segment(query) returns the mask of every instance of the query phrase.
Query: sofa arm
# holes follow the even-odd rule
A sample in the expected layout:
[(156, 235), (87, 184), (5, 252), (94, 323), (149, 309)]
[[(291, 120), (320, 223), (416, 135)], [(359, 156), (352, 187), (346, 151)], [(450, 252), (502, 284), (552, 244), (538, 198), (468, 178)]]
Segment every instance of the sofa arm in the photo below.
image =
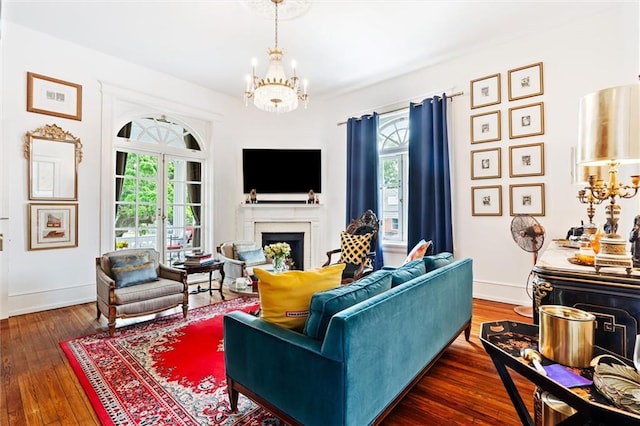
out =
[(301, 424), (311, 425), (318, 424), (341, 424), (340, 420), (344, 389), (343, 364), (324, 357), (320, 352), (321, 342), (291, 330), (274, 325), (241, 311), (235, 311), (224, 315), (224, 353), (227, 376), (297, 420)]

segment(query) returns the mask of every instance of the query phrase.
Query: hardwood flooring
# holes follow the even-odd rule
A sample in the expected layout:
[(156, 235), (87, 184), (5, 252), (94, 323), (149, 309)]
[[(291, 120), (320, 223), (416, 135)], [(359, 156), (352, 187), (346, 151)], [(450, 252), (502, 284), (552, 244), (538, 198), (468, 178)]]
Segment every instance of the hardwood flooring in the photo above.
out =
[[(80, 305), (13, 317), (0, 321), (0, 425), (97, 425), (99, 422), (85, 394), (60, 347), (59, 342), (106, 329), (106, 321), (103, 316), (99, 322), (95, 320), (95, 303)], [(514, 313), (512, 305), (474, 299), (472, 334), (469, 343), (461, 335), (436, 364), (390, 414), (384, 421), (383, 425), (519, 425), (519, 420), (490, 359), (484, 350), (478, 337), (480, 324), (487, 321), (509, 319), (525, 322), (531, 321)], [(514, 373), (516, 384), (533, 414), (533, 385)], [(194, 307), (220, 301), (218, 293), (190, 295), (190, 306)], [(125, 321), (118, 320), (118, 325), (149, 319), (149, 316)]]

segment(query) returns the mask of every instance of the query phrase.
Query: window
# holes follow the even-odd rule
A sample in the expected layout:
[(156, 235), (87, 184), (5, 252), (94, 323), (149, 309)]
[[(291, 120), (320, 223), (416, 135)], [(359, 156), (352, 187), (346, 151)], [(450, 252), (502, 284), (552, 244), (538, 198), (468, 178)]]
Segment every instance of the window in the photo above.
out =
[(381, 116), (378, 133), (380, 197), (382, 201), (382, 213), (380, 218), (382, 227), (382, 243), (407, 243), (407, 203), (406, 194), (408, 194), (408, 152), (409, 130), (408, 110), (404, 110), (398, 113)]

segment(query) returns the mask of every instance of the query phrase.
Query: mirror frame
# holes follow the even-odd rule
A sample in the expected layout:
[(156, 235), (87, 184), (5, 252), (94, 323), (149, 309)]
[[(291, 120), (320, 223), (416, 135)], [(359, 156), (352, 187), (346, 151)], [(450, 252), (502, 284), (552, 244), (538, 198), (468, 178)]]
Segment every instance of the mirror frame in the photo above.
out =
[[(78, 137), (54, 124), (40, 127), (32, 131), (28, 131), (25, 136), (24, 147), (24, 153), (25, 157), (28, 161), (28, 200), (70, 201), (77, 201), (78, 186), (77, 171), (78, 165), (82, 160), (82, 143)], [(73, 164), (72, 175), (69, 179), (72, 179), (73, 189), (73, 194), (69, 196), (44, 196), (38, 195), (34, 187), (35, 166), (34, 140), (43, 141), (49, 141), (53, 143), (73, 144), (73, 158), (63, 158), (64, 163)], [(51, 182), (55, 181), (51, 176)]]

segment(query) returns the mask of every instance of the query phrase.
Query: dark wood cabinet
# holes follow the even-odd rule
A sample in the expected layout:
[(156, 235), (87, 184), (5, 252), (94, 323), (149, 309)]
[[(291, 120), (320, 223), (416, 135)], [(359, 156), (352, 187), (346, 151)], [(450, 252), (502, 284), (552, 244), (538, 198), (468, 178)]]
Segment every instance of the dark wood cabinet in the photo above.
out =
[(639, 324), (640, 318), (640, 271), (634, 269), (629, 276), (624, 268), (601, 268), (597, 274), (594, 267), (575, 265), (567, 260), (573, 257), (578, 250), (550, 246), (539, 258), (533, 269), (537, 277), (533, 280), (533, 299), (534, 323), (539, 324), (538, 309), (541, 305), (557, 305), (570, 306), (593, 313), (596, 317), (596, 329), (595, 344), (632, 360), (636, 334), (640, 334)]

